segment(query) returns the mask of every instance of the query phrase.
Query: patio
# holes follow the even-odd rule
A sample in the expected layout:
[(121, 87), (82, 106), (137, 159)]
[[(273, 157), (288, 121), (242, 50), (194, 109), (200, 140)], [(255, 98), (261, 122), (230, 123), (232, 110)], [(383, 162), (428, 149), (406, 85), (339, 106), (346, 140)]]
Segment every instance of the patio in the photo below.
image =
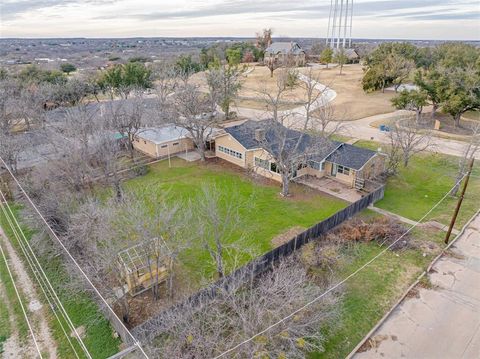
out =
[(346, 201), (351, 203), (355, 202), (363, 197), (364, 193), (338, 181), (331, 177), (327, 176), (320, 178), (312, 176), (303, 176), (295, 180), (296, 182), (328, 194), (335, 197)]

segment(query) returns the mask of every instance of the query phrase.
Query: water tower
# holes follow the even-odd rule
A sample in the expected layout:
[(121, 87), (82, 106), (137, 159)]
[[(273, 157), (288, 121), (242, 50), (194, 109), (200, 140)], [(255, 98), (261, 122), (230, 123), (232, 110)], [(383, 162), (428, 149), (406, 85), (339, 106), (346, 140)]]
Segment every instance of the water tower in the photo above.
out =
[(352, 40), (352, 30), (353, 8), (353, 0), (331, 0), (326, 43), (328, 45), (332, 48), (350, 48)]

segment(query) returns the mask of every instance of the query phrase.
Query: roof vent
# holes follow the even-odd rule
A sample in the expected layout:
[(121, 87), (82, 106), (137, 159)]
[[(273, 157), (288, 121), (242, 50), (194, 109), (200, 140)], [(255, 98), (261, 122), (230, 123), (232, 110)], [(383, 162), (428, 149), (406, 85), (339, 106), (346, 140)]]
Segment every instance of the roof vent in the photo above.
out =
[(265, 129), (261, 128), (257, 129), (255, 129), (255, 140), (259, 142), (261, 142), (265, 141)]

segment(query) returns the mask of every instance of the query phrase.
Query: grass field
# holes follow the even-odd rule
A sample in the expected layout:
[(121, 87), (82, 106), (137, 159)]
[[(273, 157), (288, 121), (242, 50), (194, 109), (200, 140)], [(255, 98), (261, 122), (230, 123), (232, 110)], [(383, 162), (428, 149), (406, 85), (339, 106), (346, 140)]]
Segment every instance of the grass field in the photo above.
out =
[[(378, 202), (376, 206), (413, 220), (418, 220), (438, 201), (448, 192), (455, 182), (455, 178), (458, 168), (459, 158), (440, 154), (424, 153), (413, 157), (407, 169), (400, 166), (399, 174), (388, 179), (384, 199)], [(479, 207), (480, 199), (480, 167), (478, 163), (474, 168), (473, 175), (469, 183), (469, 187), (456, 223), (456, 228), (461, 228)], [(448, 225), (458, 199), (450, 196), (428, 216), (426, 220), (435, 220), (443, 224)], [(378, 148), (378, 143), (367, 141), (360, 141), (355, 144), (373, 149)]]
[(320, 82), (330, 87), (337, 92), (337, 96), (332, 103), (336, 109), (336, 114), (340, 119), (349, 120), (354, 120), (370, 116), (391, 112), (395, 110), (392, 106), (390, 101), (396, 94), (391, 91), (382, 92), (378, 91), (368, 94), (363, 91), (361, 82), (363, 75), (363, 70), (361, 64), (352, 64), (350, 65), (345, 65), (341, 75), (339, 75), (339, 70), (335, 68), (329, 69), (318, 69), (313, 72), (319, 77)]
[[(293, 197), (285, 199), (279, 196), (280, 189), (278, 185), (264, 184), (255, 183), (242, 173), (223, 166), (210, 163), (206, 165), (188, 163), (179, 159), (172, 159), (172, 168), (168, 168), (168, 160), (150, 166), (150, 172), (145, 176), (128, 181), (127, 186), (132, 189), (149, 187), (149, 191), (165, 191), (171, 199), (177, 203), (185, 203), (199, 195), (202, 185), (214, 186), (226, 196), (234, 194), (239, 201), (249, 203), (248, 208), (240, 209), (240, 219), (241, 225), (225, 243), (231, 243), (237, 241), (241, 237), (245, 253), (241, 255), (241, 265), (251, 259), (252, 255), (258, 256), (272, 249), (272, 239), (276, 236), (295, 226), (308, 227), (328, 217), (347, 205), (342, 201), (299, 186), (292, 185)], [(204, 250), (191, 250), (183, 261), (187, 267), (188, 271), (193, 278), (203, 275), (210, 277), (214, 272), (214, 268), (210, 264), (208, 253)]]
[[(84, 326), (86, 330), (83, 340), (93, 358), (106, 358), (119, 351), (120, 340), (113, 337), (113, 332), (109, 323), (100, 313), (96, 304), (82, 291), (75, 291), (66, 287), (70, 280), (61, 258), (48, 256), (44, 257), (38, 257), (46, 274), (57, 292), (60, 299), (76, 328)], [(57, 352), (60, 358), (73, 358), (74, 354), (57, 320), (50, 311), (49, 322), (52, 333), (58, 345)], [(19, 306), (7, 275), (3, 261), (0, 261), (0, 278), (6, 289), (6, 293), (15, 310), (20, 310)], [(2, 212), (0, 214), (0, 224), (20, 256), (20, 249)], [(28, 329), (22, 314), (15, 312), (15, 321), (20, 334), (27, 335)], [(29, 240), (34, 233), (24, 226), (23, 230)], [(16, 217), (20, 218), (18, 205), (13, 207)], [(0, 328), (0, 337), (3, 332)], [(2, 318), (2, 314), (0, 314), (0, 322)], [(77, 345), (77, 351), (81, 351)]]
[[(337, 96), (332, 103), (336, 109), (336, 116), (342, 120), (355, 120), (361, 118), (395, 111), (389, 100), (396, 95), (391, 91), (386, 91), (384, 94), (379, 91), (367, 94), (363, 91), (361, 81), (363, 74), (363, 70), (360, 64), (344, 65), (343, 74), (339, 76), (339, 70), (335, 68), (313, 70), (313, 74), (319, 77), (319, 82), (332, 88), (337, 92)], [(265, 109), (264, 101), (262, 101), (260, 93), (266, 91), (273, 94), (276, 90), (277, 78), (280, 73), (279, 68), (274, 73), (274, 77), (270, 78), (270, 71), (266, 67), (258, 66), (241, 79), (242, 87), (239, 93), (240, 97), (258, 97), (260, 101), (246, 100), (237, 100), (237, 106), (263, 110)], [(299, 106), (293, 103), (305, 100), (305, 91), (301, 86), (293, 89), (286, 91), (282, 97), (282, 101), (291, 102), (293, 105), (282, 105), (281, 109), (291, 109)], [(202, 89), (206, 91), (206, 82), (205, 73), (201, 72), (192, 76), (192, 81), (200, 85)], [(297, 68), (300, 73), (308, 74), (310, 68)]]
[[(438, 252), (430, 252), (425, 257), (421, 251), (412, 249), (393, 251), (388, 250), (374, 262), (345, 283), (344, 294), (340, 304), (340, 316), (336, 324), (323, 329), (326, 336), (325, 351), (321, 353), (313, 353), (308, 357), (317, 359), (324, 358), (333, 359), (346, 357), (360, 341), (395, 303), (426, 267)], [(376, 244), (371, 242), (358, 244), (349, 254), (351, 259), (338, 268), (336, 275), (340, 278), (344, 278), (385, 249)], [(416, 238), (434, 242), (440, 245), (443, 237), (442, 233), (428, 233), (415, 230), (412, 235)]]

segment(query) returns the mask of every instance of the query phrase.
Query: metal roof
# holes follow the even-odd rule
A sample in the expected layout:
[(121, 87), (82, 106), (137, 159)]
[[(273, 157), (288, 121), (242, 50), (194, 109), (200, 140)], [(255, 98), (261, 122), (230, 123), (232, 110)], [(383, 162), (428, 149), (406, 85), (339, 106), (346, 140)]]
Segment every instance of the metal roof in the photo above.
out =
[(167, 125), (163, 127), (153, 128), (144, 128), (139, 130), (136, 135), (138, 138), (152, 142), (156, 144), (160, 144), (177, 140), (183, 139), (189, 137), (187, 129), (173, 125)]

